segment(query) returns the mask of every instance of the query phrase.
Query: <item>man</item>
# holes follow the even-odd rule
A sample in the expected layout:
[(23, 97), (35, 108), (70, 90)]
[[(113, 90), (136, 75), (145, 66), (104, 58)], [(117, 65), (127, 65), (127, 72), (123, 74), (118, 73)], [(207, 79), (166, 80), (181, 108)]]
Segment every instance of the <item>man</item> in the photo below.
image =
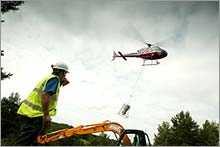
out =
[(49, 75), (44, 78), (40, 81), (29, 95), (22, 103), (19, 108), (17, 112), (20, 116), (21, 114), (21, 119), (20, 134), (18, 135), (16, 143), (14, 145), (20, 146), (24, 146), (37, 145), (37, 137), (41, 131), (45, 130), (44, 129), (49, 127), (51, 122), (51, 116), (54, 116), (56, 113), (57, 99), (59, 94), (59, 90), (61, 85), (64, 86), (69, 83), (67, 79), (64, 77), (66, 77), (66, 73), (68, 73), (68, 67), (65, 63), (61, 62), (57, 62), (54, 66), (52, 65), (53, 70), (52, 74)]

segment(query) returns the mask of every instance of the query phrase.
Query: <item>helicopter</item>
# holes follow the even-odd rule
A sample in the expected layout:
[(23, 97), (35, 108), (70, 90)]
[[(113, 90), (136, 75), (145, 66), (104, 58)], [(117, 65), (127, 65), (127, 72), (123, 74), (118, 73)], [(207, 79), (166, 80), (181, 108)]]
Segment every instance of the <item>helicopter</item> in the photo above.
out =
[[(157, 60), (154, 64), (153, 61), (154, 60), (156, 60), (164, 58), (169, 54), (163, 49), (158, 46), (153, 45), (145, 42), (145, 44), (149, 47), (142, 48), (139, 50), (136, 51), (138, 52), (132, 53), (123, 54), (119, 51), (118, 50), (119, 56), (114, 50), (113, 54), (113, 58), (112, 61), (115, 60), (116, 57), (121, 57), (125, 60), (127, 60), (126, 56), (127, 57), (134, 57), (141, 58), (143, 59), (143, 63), (142, 66), (151, 65), (157, 65), (161, 63), (158, 61)], [(151, 60), (151, 64), (145, 64), (146, 59), (147, 60)]]

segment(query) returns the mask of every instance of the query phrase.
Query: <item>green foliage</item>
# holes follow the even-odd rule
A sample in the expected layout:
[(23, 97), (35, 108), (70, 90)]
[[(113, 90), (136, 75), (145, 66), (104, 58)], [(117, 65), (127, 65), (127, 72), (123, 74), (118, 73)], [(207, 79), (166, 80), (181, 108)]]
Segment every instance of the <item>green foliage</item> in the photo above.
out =
[(1, 68), (1, 80), (3, 80), (11, 77), (13, 74), (12, 75), (9, 71), (9, 73), (3, 72), (3, 68)]
[(163, 122), (162, 125), (159, 125), (158, 132), (159, 132), (158, 135), (155, 135), (155, 139), (156, 137), (154, 144), (155, 146), (160, 145), (164, 146), (168, 146), (170, 145), (170, 141), (172, 137), (171, 130), (171, 128), (168, 122)]
[(183, 111), (181, 112), (171, 119), (172, 124), (173, 122), (173, 128), (172, 126), (171, 131), (173, 134), (173, 145), (182, 145), (180, 146), (194, 145), (192, 146), (198, 145), (199, 127), (195, 121), (193, 120), (192, 119), (189, 112), (184, 113)]
[(10, 10), (14, 12), (15, 11), (19, 10), (18, 6), (19, 6), (25, 2), (23, 1), (1, 1), (1, 13), (3, 14), (10, 11)]
[(200, 130), (200, 139), (201, 145), (208, 146), (218, 146), (219, 140), (219, 124), (215, 123), (216, 122), (212, 122), (210, 123), (207, 119), (203, 125), (203, 126)]
[(16, 113), (19, 107), (20, 103), (20, 97), (18, 93), (13, 93), (7, 98), (5, 97), (1, 99), (1, 132), (2, 138), (4, 138), (10, 136), (12, 134), (17, 134), (18, 131), (20, 118), (18, 114)]
[(171, 119), (172, 125), (171, 127), (168, 122), (163, 122), (161, 126), (160, 124), (158, 128), (158, 133), (159, 134), (155, 135), (154, 141), (154, 145), (158, 145), (179, 146), (197, 146), (201, 145), (204, 146), (209, 145), (214, 146), (218, 145), (219, 139), (219, 134), (218, 125), (215, 123), (211, 123), (207, 120), (204, 125), (203, 123), (203, 128), (199, 128), (199, 126), (191, 117), (189, 112), (184, 113), (182, 110), (180, 113), (175, 116)]
[(97, 146), (115, 146), (117, 142), (116, 140), (110, 139), (108, 135), (102, 132), (102, 133), (99, 134), (99, 136), (95, 136), (95, 135), (89, 137), (88, 139), (92, 145)]
[(1, 141), (1, 145), (4, 146), (13, 146), (16, 141), (16, 135), (15, 134), (11, 134), (6, 138), (2, 138)]
[(72, 126), (65, 124), (53, 122), (51, 122), (51, 126), (44, 131), (47, 132), (51, 132), (59, 130), (64, 129), (72, 128), (74, 126)]

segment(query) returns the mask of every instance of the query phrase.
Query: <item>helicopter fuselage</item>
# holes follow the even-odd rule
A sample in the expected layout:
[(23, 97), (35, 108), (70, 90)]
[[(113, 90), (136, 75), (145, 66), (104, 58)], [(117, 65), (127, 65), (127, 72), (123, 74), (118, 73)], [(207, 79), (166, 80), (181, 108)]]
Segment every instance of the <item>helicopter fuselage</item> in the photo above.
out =
[(126, 57), (134, 57), (141, 58), (145, 60), (154, 60), (161, 59), (167, 56), (168, 54), (165, 50), (160, 48), (161, 47), (155, 46), (150, 46), (152, 47), (143, 48), (134, 53), (122, 54), (123, 53), (119, 52), (120, 55), (118, 55), (114, 54), (114, 57), (124, 57), (122, 58), (126, 59)]

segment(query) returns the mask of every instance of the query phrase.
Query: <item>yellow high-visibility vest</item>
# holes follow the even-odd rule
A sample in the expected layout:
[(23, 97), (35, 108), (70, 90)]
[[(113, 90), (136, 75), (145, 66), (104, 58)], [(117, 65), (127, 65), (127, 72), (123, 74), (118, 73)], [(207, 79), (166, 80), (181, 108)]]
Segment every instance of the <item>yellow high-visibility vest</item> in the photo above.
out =
[(18, 114), (27, 116), (32, 118), (35, 117), (43, 116), (42, 103), (42, 94), (46, 87), (47, 81), (55, 77), (59, 79), (57, 80), (59, 81), (57, 86), (56, 93), (51, 96), (50, 99), (49, 111), (49, 115), (52, 116), (56, 115), (56, 111), (57, 101), (59, 93), (60, 85), (60, 81), (58, 76), (51, 74), (47, 76), (42, 80), (40, 81), (29, 95), (22, 103), (17, 112)]

